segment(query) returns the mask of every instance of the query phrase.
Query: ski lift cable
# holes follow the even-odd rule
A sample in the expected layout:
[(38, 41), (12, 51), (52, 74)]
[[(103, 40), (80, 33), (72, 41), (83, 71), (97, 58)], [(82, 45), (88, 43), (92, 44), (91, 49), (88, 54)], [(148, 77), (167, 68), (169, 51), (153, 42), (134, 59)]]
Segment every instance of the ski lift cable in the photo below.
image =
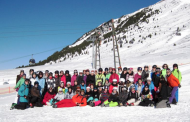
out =
[(36, 55), (48, 52), (54, 50), (61, 48), (63, 48), (63, 46), (55, 48), (48, 50), (44, 51), (32, 54), (23, 56), (11, 59), (0, 61), (0, 63), (4, 63), (12, 61), (19, 59), (21, 59), (27, 57), (31, 57), (29, 56), (34, 55), (32, 56)]

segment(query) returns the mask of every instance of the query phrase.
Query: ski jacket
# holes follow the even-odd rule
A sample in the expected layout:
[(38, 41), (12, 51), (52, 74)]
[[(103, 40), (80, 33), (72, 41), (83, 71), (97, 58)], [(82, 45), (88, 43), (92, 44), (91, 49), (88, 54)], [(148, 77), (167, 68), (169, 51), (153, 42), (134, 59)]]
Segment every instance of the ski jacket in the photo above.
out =
[(47, 84), (47, 89), (51, 88), (50, 87), (50, 85), (52, 85), (54, 89), (56, 87), (56, 83), (54, 78), (50, 79), (51, 78), (47, 78), (47, 82), (46, 80)]
[(61, 82), (64, 82), (64, 87), (66, 87), (66, 78), (64, 74), (61, 78)]
[(112, 102), (110, 101), (115, 102), (119, 102), (118, 94), (111, 94), (108, 99), (108, 102)]
[(136, 73), (134, 77), (134, 84), (136, 84), (137, 83), (139, 78), (141, 78), (141, 74), (140, 76), (139, 73)]
[(33, 86), (34, 86), (35, 81), (38, 81), (38, 77), (34, 78), (32, 78), (34, 77), (30, 78), (30, 85)]
[(126, 83), (127, 80), (126, 79), (127, 72), (126, 74), (122, 73), (120, 76), (120, 78), (124, 78)]
[(77, 76), (79, 75), (73, 75), (71, 79), (71, 86), (75, 86), (74, 85), (75, 80), (77, 80)]
[(83, 80), (83, 76), (78, 75), (80, 76), (77, 77), (77, 85), (80, 85), (81, 84)]
[(25, 97), (25, 96), (28, 97), (29, 91), (28, 84), (27, 86), (24, 82), (19, 89), (18, 92), (19, 97), (20, 95), (20, 100), (19, 98), (20, 102), (28, 102), (28, 101)]
[(126, 80), (129, 80), (129, 78), (133, 78), (134, 80), (134, 72), (130, 73), (132, 74), (127, 74), (126, 76)]
[(86, 75), (86, 86), (90, 86), (88, 85), (91, 84), (91, 75), (89, 74), (90, 75)]
[(40, 90), (43, 89), (44, 89), (45, 85), (45, 79), (43, 78), (39, 79), (38, 77), (38, 81)]
[(143, 70), (141, 77), (143, 82), (146, 82), (148, 77), (149, 77), (149, 71), (147, 71)]
[(69, 82), (71, 82), (71, 76), (69, 75), (67, 76), (66, 77), (66, 83)]
[(128, 98), (128, 92), (126, 91), (122, 91), (119, 95), (119, 100), (122, 104), (125, 100), (126, 102)]
[(72, 91), (71, 93), (67, 92), (65, 96), (65, 99), (73, 99), (71, 98), (75, 95), (74, 94)]
[(31, 95), (32, 97), (36, 97), (40, 98), (41, 97), (39, 88), (33, 87), (31, 89)]
[(154, 86), (158, 88), (159, 86), (160, 79), (160, 75), (158, 74), (154, 74), (153, 77), (152, 82), (153, 80)]
[(103, 85), (105, 82), (105, 76), (102, 74), (97, 74), (95, 78), (96, 80), (96, 84), (97, 86), (98, 82), (102, 82)]
[[(44, 97), (43, 101), (48, 101), (54, 98), (55, 97), (55, 93), (51, 93), (50, 95), (49, 91), (47, 91)], [(45, 102), (44, 104), (46, 104)]]
[(166, 75), (166, 69), (163, 69), (161, 72), (161, 73), (165, 79)]
[(77, 103), (81, 105), (79, 106), (86, 106), (87, 105), (87, 101), (85, 97), (77, 94), (78, 95), (74, 95), (72, 99), (75, 104)]
[[(135, 89), (137, 92), (139, 84), (135, 84)], [(141, 88), (141, 93), (143, 91), (144, 85), (142, 83)]]
[(80, 85), (81, 89), (83, 89), (85, 92), (86, 94), (86, 86), (85, 83), (82, 87), (82, 85)]
[(115, 73), (111, 74), (111, 75), (109, 79), (109, 82), (112, 83), (113, 81), (113, 79), (117, 79), (117, 84), (119, 82), (119, 78), (118, 74)]
[(61, 93), (57, 93), (55, 97), (53, 98), (59, 101), (63, 100), (65, 98), (65, 94), (63, 92)]
[(100, 99), (102, 102), (106, 101), (109, 97), (109, 93), (108, 92), (106, 93), (103, 91), (100, 95)]
[(177, 69), (176, 69), (172, 71), (172, 73), (179, 81), (181, 84), (182, 77), (181, 72)]
[(118, 89), (118, 85), (115, 85), (115, 86), (112, 84), (111, 84), (109, 88), (109, 92), (111, 95), (113, 88), (114, 87), (117, 87)]
[(167, 81), (171, 87), (178, 87), (179, 85), (180, 84), (178, 79), (172, 74), (171, 73), (168, 77), (167, 75)]
[(132, 99), (138, 100), (138, 93), (136, 91), (133, 93), (130, 91), (128, 95), (128, 98), (129, 100)]
[(25, 79), (24, 78), (20, 78), (20, 79), (17, 83), (15, 87), (15, 89), (18, 88), (22, 87), (21, 86), (25, 81)]
[(105, 79), (109, 79), (111, 75), (111, 73), (107, 73)]

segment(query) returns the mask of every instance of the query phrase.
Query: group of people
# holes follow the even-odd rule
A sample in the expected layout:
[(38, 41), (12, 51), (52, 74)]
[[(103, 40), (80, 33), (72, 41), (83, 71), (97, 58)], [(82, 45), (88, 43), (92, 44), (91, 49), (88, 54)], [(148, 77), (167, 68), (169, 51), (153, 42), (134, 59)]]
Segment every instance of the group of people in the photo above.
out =
[(105, 68), (105, 71), (101, 67), (97, 70), (84, 70), (80, 72), (74, 70), (73, 76), (70, 75), (69, 70), (63, 71), (55, 71), (54, 75), (47, 70), (43, 73), (42, 71), (36, 72), (32, 69), (30, 69), (29, 74), (29, 78), (26, 78), (26, 75), (22, 69), (17, 77), (15, 89), (17, 94), (14, 103), (12, 103), (11, 109), (23, 109), (37, 107), (43, 107), (43, 105), (51, 106), (54, 108), (58, 108), (80, 106), (84, 106), (88, 105), (93, 107), (98, 106), (104, 107), (127, 106), (155, 106), (156, 108), (160, 108), (171, 107), (170, 104), (177, 104), (178, 100), (178, 88), (182, 87), (180, 85), (182, 78), (181, 73), (178, 68), (177, 64), (173, 64), (173, 70), (169, 69), (167, 64), (163, 64), (162, 69), (153, 64), (152, 69), (147, 66), (142, 67), (138, 67), (137, 71), (138, 72), (134, 73), (133, 68), (129, 68), (125, 67), (123, 68), (119, 67), (117, 73), (115, 68)]

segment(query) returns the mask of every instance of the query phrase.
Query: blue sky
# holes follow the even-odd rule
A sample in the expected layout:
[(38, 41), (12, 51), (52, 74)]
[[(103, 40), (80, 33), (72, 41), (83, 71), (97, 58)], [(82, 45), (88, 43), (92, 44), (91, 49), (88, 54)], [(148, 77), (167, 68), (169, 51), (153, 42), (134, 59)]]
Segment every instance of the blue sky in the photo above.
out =
[[(131, 13), (141, 8), (154, 4), (160, 0), (157, 0), (105, 0), (0, 0), (0, 70), (16, 68), (18, 66), (24, 65), (28, 65), (30, 57), (29, 55), (34, 54), (48, 50), (52, 50), (45, 53), (42, 53), (34, 56), (37, 62), (45, 59), (56, 51), (59, 51), (66, 46), (71, 44), (77, 40), (83, 34), (96, 27), (102, 23), (107, 21), (113, 18), (118, 18), (123, 15)], [(29, 57), (20, 58), (19, 57), (23, 57), (24, 55)], [(19, 58), (15, 60), (11, 60), (9, 59)]]

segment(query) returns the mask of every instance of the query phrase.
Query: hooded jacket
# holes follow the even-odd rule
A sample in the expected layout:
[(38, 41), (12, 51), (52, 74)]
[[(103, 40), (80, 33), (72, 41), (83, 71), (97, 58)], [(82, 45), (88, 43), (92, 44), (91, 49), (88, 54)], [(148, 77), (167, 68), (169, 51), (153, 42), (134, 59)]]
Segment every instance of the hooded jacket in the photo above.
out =
[(46, 102), (54, 98), (55, 97), (55, 93), (53, 91), (51, 92), (47, 91), (45, 95), (42, 103), (45, 104), (46, 104)]
[(23, 83), (19, 89), (18, 92), (19, 97), (20, 95), (20, 100), (19, 98), (20, 102), (28, 102), (28, 100), (24, 97), (26, 96), (27, 97), (29, 93), (29, 87), (28, 89), (29, 86), (24, 83)]
[(59, 91), (54, 98), (55, 99), (59, 101), (63, 100), (65, 97), (64, 93), (62, 92), (60, 93)]
[(137, 83), (139, 78), (141, 78), (141, 74), (137, 73), (136, 73), (134, 77), (134, 84), (136, 84)]
[(117, 79), (117, 84), (119, 81), (119, 75), (115, 73), (111, 74), (111, 75), (109, 79), (109, 82), (112, 83), (113, 81), (113, 79)]
[(32, 97), (36, 97), (40, 98), (41, 97), (39, 88), (36, 88), (35, 86), (31, 88), (31, 95)]
[(171, 73), (168, 77), (167, 75), (167, 80), (169, 85), (172, 87), (178, 87), (179, 85), (180, 84), (178, 79), (172, 74)]
[(85, 97), (86, 96), (78, 95), (78, 94), (74, 96), (73, 97), (72, 99), (75, 104), (77, 103), (81, 105), (79, 106), (86, 106), (87, 105), (87, 101)]
[(66, 87), (66, 78), (64, 74), (61, 78), (61, 82), (64, 82), (64, 87)]
[(96, 84), (97, 86), (98, 82), (102, 82), (103, 85), (105, 82), (105, 78), (104, 74), (97, 74), (95, 78), (96, 80)]
[(126, 89), (125, 91), (122, 91), (119, 95), (119, 101), (122, 103), (126, 101), (127, 101), (128, 97), (128, 93)]
[(172, 72), (172, 73), (179, 81), (179, 83), (181, 83), (182, 77), (181, 73), (178, 69), (174, 69)]
[(17, 83), (15, 87), (15, 89), (18, 88), (20, 88), (25, 81), (25, 79), (23, 77), (21, 78), (20, 79)]
[(77, 76), (79, 75), (73, 75), (71, 79), (71, 86), (75, 86), (74, 85), (75, 80), (77, 80)]
[(71, 98), (75, 95), (74, 94), (72, 91), (71, 93), (67, 92), (65, 96), (65, 99), (73, 99)]
[(143, 82), (147, 81), (147, 79), (149, 76), (149, 71), (147, 71), (143, 70), (141, 77)]

